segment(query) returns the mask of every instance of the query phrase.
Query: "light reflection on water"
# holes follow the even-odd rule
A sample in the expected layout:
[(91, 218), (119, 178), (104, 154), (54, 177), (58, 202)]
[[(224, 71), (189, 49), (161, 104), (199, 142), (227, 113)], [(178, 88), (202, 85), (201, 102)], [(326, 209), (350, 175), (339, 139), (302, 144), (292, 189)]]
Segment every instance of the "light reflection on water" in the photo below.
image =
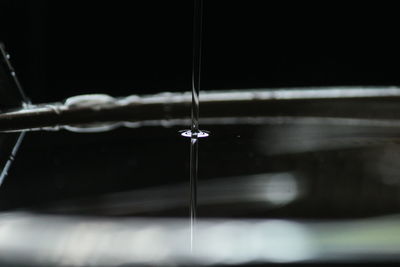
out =
[[(198, 188), (198, 205), (205, 207), (223, 205), (233, 208), (237, 204), (247, 203), (250, 207), (259, 205), (265, 209), (270, 209), (276, 207), (281, 207), (296, 200), (305, 194), (306, 190), (304, 183), (295, 173), (266, 173), (254, 175), (223, 178), (200, 181)], [(187, 182), (183, 184), (155, 187), (140, 190), (136, 190), (99, 196), (96, 202), (89, 198), (78, 200), (79, 204), (75, 201), (65, 201), (48, 205), (40, 208), (43, 211), (57, 212), (61, 214), (65, 213), (80, 214), (95, 214), (99, 212), (104, 215), (142, 214), (142, 213), (167, 211), (179, 208), (183, 208), (187, 206)]]

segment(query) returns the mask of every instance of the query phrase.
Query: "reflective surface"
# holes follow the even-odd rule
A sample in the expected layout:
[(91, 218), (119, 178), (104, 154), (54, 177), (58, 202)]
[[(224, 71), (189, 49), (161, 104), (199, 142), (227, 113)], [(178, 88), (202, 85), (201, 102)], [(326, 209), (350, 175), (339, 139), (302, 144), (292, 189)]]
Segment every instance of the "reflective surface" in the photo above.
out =
[[(26, 265), (24, 258), (40, 257), (35, 264), (53, 266), (69, 264), (77, 266), (98, 266), (104, 264), (122, 267), (124, 263), (158, 265), (246, 265), (252, 263), (340, 262), (345, 263), (388, 262), (397, 261), (400, 248), (397, 238), (399, 216), (391, 216), (399, 213), (400, 170), (396, 165), (400, 155), (398, 143), (399, 125), (393, 121), (362, 119), (324, 118), (258, 117), (258, 118), (225, 119), (200, 122), (213, 133), (199, 142), (198, 224), (195, 253), (190, 255), (188, 207), (189, 199), (188, 171), (189, 165), (188, 139), (180, 136), (181, 124), (169, 127), (150, 126), (133, 129), (122, 128), (108, 132), (87, 134), (66, 132), (32, 132), (28, 134), (12, 169), (0, 190), (0, 202), (2, 207), (0, 245), (7, 261)], [(43, 239), (39, 247), (34, 245), (39, 233)], [(159, 220), (173, 217), (177, 220)]]
[[(203, 123), (213, 134), (199, 142), (199, 158), (200, 216), (231, 216), (273, 218), (352, 218), (397, 213), (399, 206), (397, 177), (400, 173), (397, 167), (399, 126), (394, 123), (365, 120), (302, 118), (263, 118), (234, 121), (234, 125), (229, 125), (229, 120), (219, 125)], [(169, 128), (159, 127), (144, 127), (133, 129), (120, 129), (105, 133), (85, 134), (63, 132), (30, 132), (24, 143), (13, 168), (1, 189), (1, 205), (3, 209), (18, 208), (82, 214), (108, 215), (112, 214), (125, 215), (135, 214), (181, 216), (186, 214), (188, 195), (186, 191), (189, 152), (187, 139), (180, 136), (179, 131), (183, 126), (176, 125)]]

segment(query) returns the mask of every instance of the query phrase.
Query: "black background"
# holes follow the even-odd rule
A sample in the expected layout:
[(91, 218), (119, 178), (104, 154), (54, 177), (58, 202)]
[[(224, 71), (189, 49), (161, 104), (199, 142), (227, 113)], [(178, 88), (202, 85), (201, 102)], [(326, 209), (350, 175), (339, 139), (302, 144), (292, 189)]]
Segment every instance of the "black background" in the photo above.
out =
[[(192, 39), (192, 1), (44, 1), (0, 0), (0, 40), (4, 42), (11, 55), (16, 69), (27, 93), (34, 102), (55, 101), (73, 95), (85, 93), (106, 93), (117, 96), (139, 93), (152, 93), (166, 90), (173, 91), (190, 90)], [(309, 5), (302, 3), (255, 1), (205, 1), (204, 8), (203, 70), (202, 89), (265, 87), (351, 85), (398, 85), (400, 81), (397, 69), (400, 56), (397, 34), (398, 22), (394, 8), (364, 4), (359, 6), (340, 4)]]

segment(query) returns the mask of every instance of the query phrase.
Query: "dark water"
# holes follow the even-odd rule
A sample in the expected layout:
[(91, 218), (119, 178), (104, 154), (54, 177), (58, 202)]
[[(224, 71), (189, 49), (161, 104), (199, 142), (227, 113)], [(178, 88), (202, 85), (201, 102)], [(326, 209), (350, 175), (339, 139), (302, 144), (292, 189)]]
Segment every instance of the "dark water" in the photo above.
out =
[[(198, 215), (204, 217), (220, 217), (326, 219), (355, 218), (397, 213), (400, 209), (399, 195), (400, 185), (400, 170), (397, 163), (400, 158), (399, 128), (395, 126), (378, 127), (374, 126), (345, 125), (322, 120), (318, 123), (304, 121), (300, 123), (285, 122), (260, 124), (205, 125), (213, 134), (205, 140), (200, 140), (202, 146), (199, 152)], [(190, 171), (188, 142), (175, 133), (183, 127), (147, 127), (135, 129), (120, 129), (106, 133), (84, 134), (62, 132), (33, 132), (27, 134), (14, 163), (0, 190), (1, 210), (20, 209), (72, 214), (173, 216), (186, 217), (188, 213), (187, 175)]]
[[(223, 119), (215, 123), (204, 120), (201, 125), (213, 133), (207, 139), (195, 139), (202, 146), (198, 153), (197, 215), (201, 218), (196, 224), (195, 249), (204, 247), (197, 245), (207, 233), (201, 223), (208, 218), (263, 219), (293, 219), (293, 221), (279, 221), (286, 225), (309, 220), (318, 225), (312, 229), (330, 240), (343, 233), (351, 239), (357, 241), (357, 229), (366, 234), (367, 239), (360, 239), (361, 248), (370, 235), (363, 227), (366, 223), (353, 221), (352, 227), (339, 225), (341, 220), (373, 217), (399, 213), (400, 169), (398, 165), (400, 158), (399, 126), (395, 124), (370, 124), (369, 121), (322, 118), (271, 118), (245, 119), (239, 120)], [(170, 127), (157, 126), (132, 129), (122, 128), (108, 132), (92, 134), (74, 133), (65, 131), (49, 132), (28, 132), (13, 165), (0, 190), (0, 206), (5, 219), (5, 211), (28, 211), (27, 216), (43, 216), (43, 214), (72, 215), (97, 215), (94, 220), (99, 223), (104, 219), (122, 223), (138, 217), (175, 217), (182, 218), (186, 228), (184, 246), (188, 247), (189, 238), (188, 215), (188, 174), (191, 170), (189, 159), (188, 139), (176, 134), (184, 125)], [(384, 224), (370, 225), (371, 233), (378, 230), (386, 236), (395, 236), (396, 220), (388, 217)], [(276, 235), (270, 233), (262, 237), (262, 244), (275, 243), (269, 239), (285, 234), (282, 230)], [(65, 216), (71, 224), (70, 230), (81, 227), (83, 221), (70, 222), (76, 216)], [(324, 225), (339, 224), (337, 232), (324, 232)], [(41, 237), (42, 233), (28, 224), (27, 228)], [(104, 237), (104, 228), (100, 228), (99, 238)], [(254, 229), (244, 227), (246, 235)], [(158, 220), (152, 218), (146, 226)], [(228, 241), (238, 237), (229, 235)], [(264, 220), (268, 224), (277, 220)], [(83, 236), (89, 230), (82, 229)], [(174, 236), (168, 243), (176, 241)], [(96, 242), (90, 247), (98, 247)], [(174, 224), (175, 231), (180, 228)]]

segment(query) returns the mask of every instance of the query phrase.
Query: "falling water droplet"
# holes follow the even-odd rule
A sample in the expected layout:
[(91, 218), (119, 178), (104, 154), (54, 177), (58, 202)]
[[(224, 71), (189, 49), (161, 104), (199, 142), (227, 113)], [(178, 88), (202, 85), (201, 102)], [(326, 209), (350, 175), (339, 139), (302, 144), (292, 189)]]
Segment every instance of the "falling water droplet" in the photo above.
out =
[(189, 138), (202, 138), (207, 137), (209, 136), (209, 132), (207, 131), (202, 131), (198, 130), (200, 131), (194, 133), (193, 134), (191, 130), (182, 130), (184, 131), (180, 131), (181, 135), (181, 136)]

